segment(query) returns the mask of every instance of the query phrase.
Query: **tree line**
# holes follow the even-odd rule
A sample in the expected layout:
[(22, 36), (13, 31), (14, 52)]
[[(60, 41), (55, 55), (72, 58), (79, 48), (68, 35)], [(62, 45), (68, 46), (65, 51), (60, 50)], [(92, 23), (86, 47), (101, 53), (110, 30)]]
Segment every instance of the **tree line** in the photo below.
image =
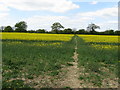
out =
[(1, 26), (0, 29), (1, 32), (21, 32), (36, 33), (46, 33), (61, 34), (88, 34), (103, 35), (120, 35), (120, 31), (118, 30), (114, 31), (116, 30), (108, 30), (100, 32), (99, 32), (94, 29), (100, 29), (100, 26), (95, 25), (97, 24), (92, 23), (88, 25), (87, 30), (83, 29), (75, 30), (77, 29), (66, 28), (58, 22), (53, 23), (51, 27), (51, 31), (48, 31), (44, 29), (32, 30), (27, 30), (27, 23), (25, 21), (21, 21), (17, 23), (16, 23), (14, 27), (8, 26), (5, 27)]

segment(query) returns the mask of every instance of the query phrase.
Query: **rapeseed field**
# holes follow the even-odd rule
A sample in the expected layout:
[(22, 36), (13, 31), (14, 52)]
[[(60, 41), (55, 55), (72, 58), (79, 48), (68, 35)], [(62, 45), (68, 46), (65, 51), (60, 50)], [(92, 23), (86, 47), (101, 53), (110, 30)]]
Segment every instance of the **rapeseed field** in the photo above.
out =
[[(2, 57), (3, 79), (3, 87), (6, 88), (21, 88), (46, 87), (46, 88), (50, 87), (54, 87), (58, 84), (57, 80), (63, 80), (64, 75), (66, 75), (62, 73), (66, 73), (70, 71), (66, 70), (66, 68), (72, 67), (74, 65), (70, 62), (75, 62), (73, 57), (75, 50), (78, 55), (77, 57), (78, 61), (77, 60), (79, 78), (78, 79), (84, 83), (82, 83), (84, 87), (102, 87), (106, 88), (117, 87), (118, 83), (118, 75), (119, 77), (118, 68), (118, 62), (119, 64), (118, 55), (118, 49), (120, 44), (118, 41), (118, 37), (120, 36), (96, 35), (84, 35), (62, 34), (51, 34), (29, 33), (0, 33), (1, 38), (2, 42)], [(85, 83), (89, 83), (87, 84), (92, 86), (85, 86)], [(75, 49), (75, 46), (77, 46), (77, 49)], [(44, 79), (45, 77), (50, 79)], [(50, 82), (53, 83), (53, 84), (48, 83)], [(52, 82), (56, 82), (56, 84), (55, 84)], [(63, 88), (65, 87), (60, 87)]]

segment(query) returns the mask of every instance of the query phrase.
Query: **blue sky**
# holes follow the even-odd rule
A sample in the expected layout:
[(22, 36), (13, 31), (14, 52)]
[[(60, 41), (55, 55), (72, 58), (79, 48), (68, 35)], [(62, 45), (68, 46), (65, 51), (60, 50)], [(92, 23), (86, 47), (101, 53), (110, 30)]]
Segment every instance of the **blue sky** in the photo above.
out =
[(28, 26), (28, 30), (33, 30), (42, 29), (51, 30), (51, 25), (55, 22), (59, 22), (66, 28), (76, 28), (77, 30), (80, 29), (86, 29), (87, 25), (91, 23), (95, 23), (95, 24), (100, 26), (101, 28), (102, 29), (96, 31), (103, 31), (109, 29), (113, 29), (117, 30), (118, 28), (118, 5), (118, 0), (112, 0), (108, 2), (108, 0), (104, 0), (104, 2), (99, 0), (58, 0), (0, 0), (0, 17), (1, 23), (0, 21), (0, 26), (5, 26), (9, 25), (14, 26), (16, 22), (22, 21), (26, 21)]

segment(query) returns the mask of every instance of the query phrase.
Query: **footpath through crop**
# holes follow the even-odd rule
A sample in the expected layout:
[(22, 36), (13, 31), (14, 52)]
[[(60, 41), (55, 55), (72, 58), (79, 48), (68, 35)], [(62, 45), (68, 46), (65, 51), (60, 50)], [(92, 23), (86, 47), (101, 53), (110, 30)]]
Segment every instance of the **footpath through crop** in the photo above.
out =
[[(69, 41), (47, 41), (43, 40), (44, 41), (38, 40), (33, 40), (35, 41), (29, 40), (3, 40), (3, 87), (6, 88), (10, 87), (15, 88), (101, 88), (99, 87), (106, 88), (115, 88), (118, 86), (118, 82), (117, 59), (117, 50), (113, 51), (114, 50), (97, 49), (93, 47), (90, 43), (86, 43), (84, 39), (80, 36), (74, 35), (76, 36), (69, 36), (69, 37), (73, 38)], [(65, 36), (59, 38), (63, 38), (63, 40)], [(69, 40), (68, 36), (67, 38)]]
[[(115, 74), (117, 68), (116, 67), (114, 63), (108, 64), (104, 62), (107, 62), (107, 58), (104, 57), (104, 60), (106, 61), (99, 61), (99, 59), (103, 60), (100, 58), (95, 58), (98, 57), (102, 57), (103, 55), (108, 56), (109, 56), (109, 54), (105, 52), (109, 52), (111, 51), (103, 50), (96, 49), (89, 44), (85, 42), (82, 38), (78, 36), (74, 36), (73, 40), (75, 44), (73, 59), (73, 61), (69, 62), (69, 66), (67, 66), (62, 70), (65, 71), (66, 69), (67, 73), (63, 75), (65, 75), (65, 76), (60, 84), (63, 89), (63, 87), (72, 88), (98, 88), (102, 87), (107, 88), (117, 88), (118, 84), (118, 80), (116, 72)], [(110, 58), (108, 62), (110, 62), (111, 59)], [(99, 53), (100, 51), (100, 55)], [(112, 71), (113, 70), (115, 71)]]
[(73, 60), (75, 61), (67, 63), (70, 65), (66, 68), (67, 71), (66, 76), (62, 82), (61, 81), (61, 86), (65, 87), (74, 88), (80, 88), (80, 80), (77, 78), (79, 78), (79, 74), (78, 61), (78, 57), (77, 48), (78, 50), (77, 45), (77, 40), (76, 35), (74, 39), (75, 45), (75, 50), (74, 48)]

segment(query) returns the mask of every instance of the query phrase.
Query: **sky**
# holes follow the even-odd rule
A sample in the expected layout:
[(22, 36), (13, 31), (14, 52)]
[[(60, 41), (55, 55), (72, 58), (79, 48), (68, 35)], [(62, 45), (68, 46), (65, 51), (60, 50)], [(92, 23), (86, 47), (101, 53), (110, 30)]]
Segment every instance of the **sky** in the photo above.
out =
[(46, 29), (46, 30), (50, 31), (53, 23), (58, 22), (62, 24), (65, 28), (70, 28), (78, 30), (81, 29), (87, 29), (85, 28), (89, 25), (87, 24), (93, 23), (101, 27), (99, 28), (101, 29), (97, 29), (97, 31), (103, 31), (111, 29), (118, 30), (118, 1), (120, 0), (0, 0), (0, 26), (7, 26), (9, 25), (13, 27), (17, 22), (24, 21), (27, 23), (28, 27), (27, 29), (30, 30)]

